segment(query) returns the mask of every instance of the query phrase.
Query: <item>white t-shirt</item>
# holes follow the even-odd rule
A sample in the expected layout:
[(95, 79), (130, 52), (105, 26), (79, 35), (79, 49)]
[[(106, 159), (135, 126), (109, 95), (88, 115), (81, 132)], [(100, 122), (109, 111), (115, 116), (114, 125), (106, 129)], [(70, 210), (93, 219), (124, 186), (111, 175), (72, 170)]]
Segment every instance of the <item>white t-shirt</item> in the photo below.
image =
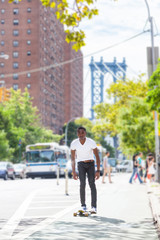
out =
[(148, 174), (150, 174), (154, 175), (156, 171), (154, 167), (154, 166), (153, 162), (151, 166), (149, 166), (148, 170)]
[(73, 140), (70, 147), (72, 151), (73, 150), (76, 150), (76, 158), (77, 162), (88, 160), (94, 160), (93, 153), (93, 149), (97, 148), (95, 141), (89, 138), (86, 138), (86, 140), (84, 144), (81, 144), (79, 138), (74, 140)]

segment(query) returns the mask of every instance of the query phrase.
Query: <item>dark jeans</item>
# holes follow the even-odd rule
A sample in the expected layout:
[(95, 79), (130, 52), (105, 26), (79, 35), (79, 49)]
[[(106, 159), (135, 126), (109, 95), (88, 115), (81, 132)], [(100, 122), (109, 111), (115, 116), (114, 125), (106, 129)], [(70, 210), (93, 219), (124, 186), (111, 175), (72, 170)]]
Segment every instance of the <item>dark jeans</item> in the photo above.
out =
[(86, 173), (87, 173), (89, 185), (91, 190), (91, 207), (95, 207), (96, 209), (97, 201), (97, 193), (95, 183), (95, 163), (93, 162), (86, 163), (82, 162), (78, 162), (78, 167), (80, 183), (80, 194), (81, 206), (86, 206), (85, 197), (86, 178)]
[(131, 177), (129, 181), (129, 183), (132, 183), (133, 178), (136, 173), (137, 173), (137, 177), (138, 177), (140, 183), (144, 183), (143, 182), (140, 177), (138, 170), (138, 168), (133, 168), (133, 172)]

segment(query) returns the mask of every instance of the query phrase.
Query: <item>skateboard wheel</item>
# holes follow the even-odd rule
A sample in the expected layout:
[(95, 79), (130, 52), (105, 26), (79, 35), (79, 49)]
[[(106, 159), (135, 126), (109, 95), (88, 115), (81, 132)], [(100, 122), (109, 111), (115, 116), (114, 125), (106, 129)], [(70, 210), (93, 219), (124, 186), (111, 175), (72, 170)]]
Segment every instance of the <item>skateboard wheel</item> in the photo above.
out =
[(87, 213), (83, 214), (86, 216), (84, 217), (88, 217), (89, 214)]
[(77, 213), (73, 213), (73, 216), (77, 216)]

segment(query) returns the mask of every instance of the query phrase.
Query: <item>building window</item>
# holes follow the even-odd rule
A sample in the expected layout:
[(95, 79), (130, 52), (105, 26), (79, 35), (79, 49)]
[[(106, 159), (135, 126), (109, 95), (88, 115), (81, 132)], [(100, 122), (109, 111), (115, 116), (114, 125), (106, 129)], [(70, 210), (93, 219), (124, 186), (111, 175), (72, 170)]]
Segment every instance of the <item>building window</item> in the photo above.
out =
[(30, 56), (31, 55), (31, 51), (27, 51), (27, 56)]
[(27, 84), (27, 88), (30, 89), (31, 88), (31, 84)]
[(19, 0), (14, 0), (13, 2), (14, 4), (18, 4), (19, 2)]
[(18, 52), (13, 52), (13, 58), (18, 58), (19, 54)]
[(18, 63), (16, 62), (13, 63), (13, 68), (16, 69), (18, 69)]
[(13, 46), (16, 47), (20, 44), (19, 43), (18, 41), (13, 41)]
[(27, 31), (27, 34), (31, 34), (31, 30), (29, 28)]
[(31, 23), (31, 19), (29, 19), (28, 18), (27, 23)]
[(4, 14), (5, 13), (5, 9), (1, 9), (1, 13)]
[(1, 35), (4, 35), (5, 33), (5, 31), (3, 30), (1, 30)]
[(5, 42), (3, 41), (1, 41), (1, 46), (4, 46), (5, 44)]
[(14, 15), (18, 15), (19, 11), (19, 9), (15, 8), (17, 9), (13, 9), (13, 13)]
[(29, 67), (31, 66), (31, 62), (29, 60), (27, 63), (28, 68)]
[(31, 73), (27, 73), (27, 77), (30, 78), (31, 77)]
[(30, 45), (31, 43), (31, 41), (29, 39), (27, 42), (27, 45)]
[(4, 78), (5, 76), (2, 72), (0, 75), (0, 78)]
[(13, 75), (13, 79), (16, 80), (18, 79), (18, 74), (16, 73), (14, 74)]
[(13, 30), (13, 36), (19, 36), (19, 30)]
[(13, 84), (13, 88), (14, 90), (18, 90), (18, 84)]
[(14, 19), (13, 21), (13, 25), (19, 25), (19, 20), (18, 19)]
[(4, 67), (5, 64), (2, 62), (0, 63), (0, 67)]
[(3, 18), (1, 21), (1, 24), (4, 24), (5, 22), (5, 20)]
[(31, 8), (28, 8), (27, 11), (29, 14), (31, 12)]

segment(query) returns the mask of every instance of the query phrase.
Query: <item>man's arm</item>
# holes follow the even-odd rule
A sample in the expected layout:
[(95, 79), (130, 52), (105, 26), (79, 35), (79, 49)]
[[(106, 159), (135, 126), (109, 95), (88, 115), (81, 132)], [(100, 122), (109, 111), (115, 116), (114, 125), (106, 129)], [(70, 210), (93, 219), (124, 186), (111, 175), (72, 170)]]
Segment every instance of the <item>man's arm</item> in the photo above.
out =
[(77, 173), (75, 171), (75, 154), (76, 150), (71, 150), (71, 155), (72, 169), (73, 177), (76, 181), (78, 178)]
[(99, 179), (100, 175), (100, 160), (98, 150), (96, 147), (95, 149), (93, 149), (94, 154), (96, 158), (97, 169), (95, 177), (97, 179)]

